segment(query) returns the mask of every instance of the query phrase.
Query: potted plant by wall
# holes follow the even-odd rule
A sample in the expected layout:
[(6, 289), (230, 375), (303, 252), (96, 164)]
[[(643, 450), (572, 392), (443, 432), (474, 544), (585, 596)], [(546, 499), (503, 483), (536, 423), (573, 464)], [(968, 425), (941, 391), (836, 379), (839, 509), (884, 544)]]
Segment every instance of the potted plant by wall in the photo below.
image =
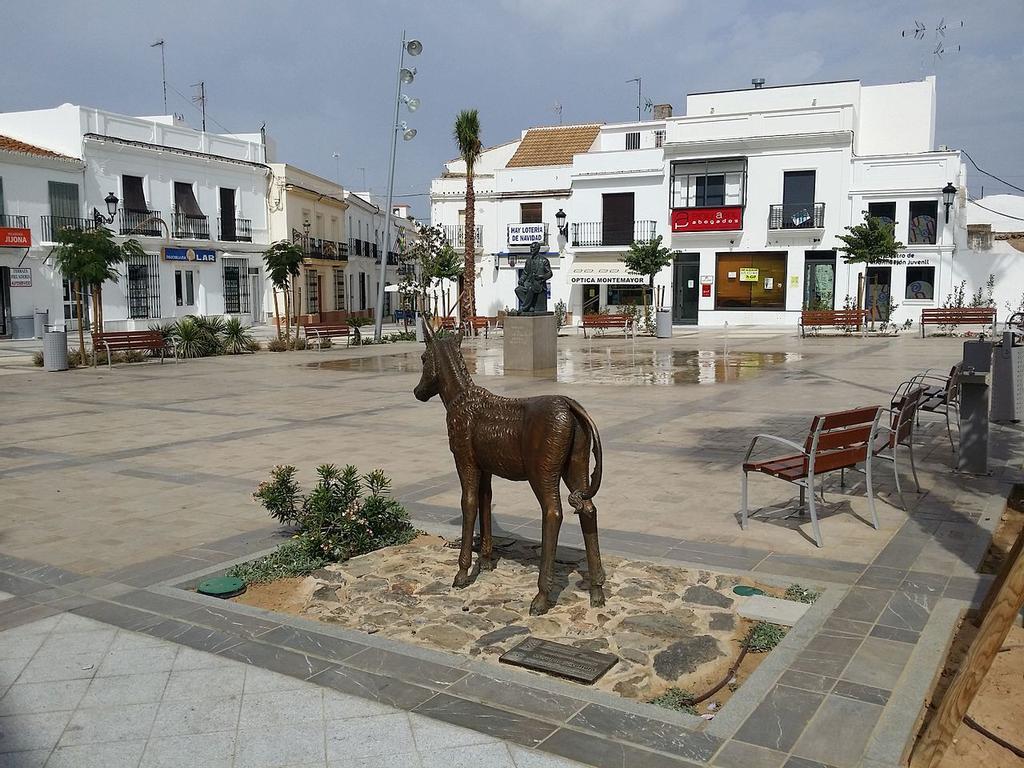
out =
[[(659, 235), (650, 241), (636, 241), (630, 245), (628, 252), (623, 255), (621, 260), (629, 270), (648, 277), (648, 286), (652, 295), (652, 303), (654, 303), (654, 278), (661, 270), (672, 262), (670, 249), (661, 246), (663, 237)], [(669, 338), (672, 334), (671, 310), (663, 308), (664, 290), (658, 298), (656, 316), (657, 320), (656, 329), (658, 338)], [(649, 322), (647, 295), (645, 290), (644, 295), (643, 318)]]

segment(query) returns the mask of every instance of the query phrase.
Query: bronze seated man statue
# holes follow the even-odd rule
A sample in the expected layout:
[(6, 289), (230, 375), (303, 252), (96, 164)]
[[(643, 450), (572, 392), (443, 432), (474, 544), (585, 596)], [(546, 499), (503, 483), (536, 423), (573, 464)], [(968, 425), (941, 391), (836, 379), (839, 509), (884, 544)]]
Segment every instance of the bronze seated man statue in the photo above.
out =
[(551, 279), (552, 273), (550, 263), (546, 257), (540, 255), (541, 241), (534, 241), (530, 247), (530, 255), (526, 260), (515, 293), (519, 301), (519, 309), (518, 314), (541, 314), (547, 312), (547, 281)]

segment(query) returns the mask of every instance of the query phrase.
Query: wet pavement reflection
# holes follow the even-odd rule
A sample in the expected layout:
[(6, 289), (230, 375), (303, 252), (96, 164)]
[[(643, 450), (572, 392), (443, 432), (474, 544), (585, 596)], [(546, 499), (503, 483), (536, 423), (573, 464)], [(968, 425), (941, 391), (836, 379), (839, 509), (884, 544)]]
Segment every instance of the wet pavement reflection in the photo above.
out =
[[(567, 383), (626, 385), (658, 385), (713, 384), (739, 381), (751, 378), (772, 367), (801, 360), (799, 353), (696, 350), (559, 349), (556, 370), (536, 373), (533, 377)], [(372, 373), (419, 373), (421, 369), (420, 353), (400, 354), (309, 363), (309, 367), (331, 370)], [(486, 348), (464, 347), (463, 352), (470, 373), (483, 376), (503, 375), (503, 355), (500, 347)], [(515, 371), (515, 375), (530, 375)]]

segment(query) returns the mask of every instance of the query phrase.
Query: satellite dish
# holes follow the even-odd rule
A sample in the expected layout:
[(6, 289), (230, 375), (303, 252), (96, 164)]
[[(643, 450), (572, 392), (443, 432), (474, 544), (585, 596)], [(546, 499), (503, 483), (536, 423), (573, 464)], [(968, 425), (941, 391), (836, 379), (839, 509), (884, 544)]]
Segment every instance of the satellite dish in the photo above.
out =
[(423, 51), (423, 47), (420, 41), (416, 40), (410, 40), (406, 45), (406, 51), (412, 56), (418, 56)]

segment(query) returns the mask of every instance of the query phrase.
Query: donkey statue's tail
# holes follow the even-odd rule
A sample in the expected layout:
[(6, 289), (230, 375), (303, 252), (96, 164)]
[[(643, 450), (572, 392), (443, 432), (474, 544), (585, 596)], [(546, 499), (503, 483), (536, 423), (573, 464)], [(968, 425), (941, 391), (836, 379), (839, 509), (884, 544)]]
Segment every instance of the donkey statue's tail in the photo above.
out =
[(592, 440), (592, 447), (595, 463), (588, 488), (571, 491), (568, 499), (571, 506), (578, 512), (587, 507), (593, 508), (589, 502), (597, 493), (601, 485), (603, 460), (602, 459), (602, 447), (598, 429), (585, 409), (577, 402), (570, 398), (565, 398), (572, 412), (586, 427)]

